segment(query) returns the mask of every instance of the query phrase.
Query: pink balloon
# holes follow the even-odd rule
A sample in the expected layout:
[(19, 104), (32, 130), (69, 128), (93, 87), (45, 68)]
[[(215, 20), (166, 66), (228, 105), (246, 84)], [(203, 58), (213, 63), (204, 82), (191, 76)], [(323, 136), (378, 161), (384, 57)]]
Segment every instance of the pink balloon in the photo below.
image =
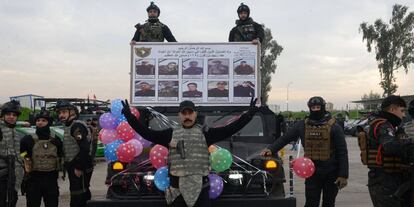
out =
[(118, 136), (119, 138), (125, 142), (129, 141), (130, 140), (135, 136), (135, 132), (133, 128), (127, 123), (129, 122), (124, 121), (120, 123), (117, 128)]
[(315, 168), (314, 164), (311, 159), (304, 157), (299, 157), (301, 158), (297, 158), (292, 161), (294, 171), (297, 176), (303, 178), (307, 178), (311, 177), (314, 173), (315, 172)]
[(134, 107), (130, 107), (131, 112), (138, 120), (140, 116), (140, 114), (139, 110)]
[(128, 163), (134, 160), (135, 154), (136, 153), (135, 148), (133, 145), (127, 143), (123, 143), (121, 144), (120, 144), (116, 151), (116, 155), (117, 155), (119, 161)]
[(132, 147), (133, 145), (135, 149), (135, 153), (134, 157), (136, 157), (140, 155), (142, 153), (143, 147), (141, 143), (142, 142), (140, 142), (136, 139), (132, 139), (127, 142), (127, 143), (132, 145)]
[(143, 138), (137, 133), (135, 133), (135, 135), (133, 139), (136, 139), (142, 144), (143, 148), (146, 148), (151, 146), (152, 144), (153, 143)]
[(108, 144), (116, 140), (117, 138), (117, 131), (114, 129), (101, 129), (98, 135), (98, 137), (103, 144)]
[(157, 169), (167, 165), (167, 162), (168, 150), (166, 147), (156, 144), (150, 151), (150, 160), (153, 166)]

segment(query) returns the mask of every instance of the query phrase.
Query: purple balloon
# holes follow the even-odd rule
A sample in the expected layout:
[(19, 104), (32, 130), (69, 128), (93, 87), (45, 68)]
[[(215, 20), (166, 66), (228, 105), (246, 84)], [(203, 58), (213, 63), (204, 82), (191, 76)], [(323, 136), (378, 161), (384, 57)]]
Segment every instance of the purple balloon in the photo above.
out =
[(117, 118), (115, 117), (110, 113), (105, 113), (100, 116), (99, 121), (100, 126), (105, 129), (116, 129), (117, 125)]
[(151, 146), (152, 144), (153, 143), (143, 138), (142, 137), (142, 136), (137, 133), (135, 133), (135, 135), (133, 139), (136, 139), (137, 140), (142, 144), (143, 148), (147, 148)]
[(209, 198), (211, 199), (215, 199), (218, 197), (219, 197), (223, 190), (223, 182), (221, 177), (215, 174), (209, 174), (208, 176), (210, 184), (209, 194)]
[(143, 147), (141, 143), (141, 142), (136, 139), (132, 139), (130, 140), (126, 143), (132, 144), (130, 145), (134, 146), (135, 150), (135, 154), (134, 157), (136, 157), (140, 155), (142, 153)]

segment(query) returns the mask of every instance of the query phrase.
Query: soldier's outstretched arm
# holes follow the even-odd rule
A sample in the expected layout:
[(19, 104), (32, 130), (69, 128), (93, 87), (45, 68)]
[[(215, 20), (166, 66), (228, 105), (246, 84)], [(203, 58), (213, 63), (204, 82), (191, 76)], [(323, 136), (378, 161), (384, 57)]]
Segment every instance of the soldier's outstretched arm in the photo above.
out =
[(238, 119), (225, 126), (221, 127), (212, 128), (208, 128), (208, 130), (204, 132), (208, 146), (231, 136), (239, 131), (246, 125), (250, 122), (254, 115), (258, 110), (258, 107), (256, 107), (257, 97), (256, 99), (252, 98), (250, 103), (249, 110), (245, 113), (241, 115)]
[(335, 153), (336, 159), (338, 162), (338, 177), (348, 178), (349, 172), (348, 152), (347, 148), (347, 144), (345, 140), (345, 136), (343, 131), (341, 127), (337, 124), (334, 124), (332, 128), (332, 135), (335, 149)]
[(282, 136), (276, 139), (275, 142), (270, 145), (267, 146), (267, 149), (271, 151), (273, 155), (274, 154), (275, 154), (285, 146), (291, 142), (293, 141), (297, 141), (299, 137), (303, 135), (301, 135), (301, 130), (304, 130), (304, 121), (299, 121), (285, 134)]
[(170, 128), (162, 130), (154, 130), (150, 129), (142, 123), (131, 113), (127, 99), (126, 101), (122, 101), (123, 107), (122, 112), (126, 118), (131, 127), (145, 139), (156, 144), (159, 144), (169, 148), (169, 144), (172, 138), (172, 132), (173, 132), (172, 128)]
[(164, 27), (162, 29), (163, 34), (165, 38), (168, 42), (177, 42), (177, 41), (173, 35), (171, 31), (168, 27), (169, 26), (164, 25)]

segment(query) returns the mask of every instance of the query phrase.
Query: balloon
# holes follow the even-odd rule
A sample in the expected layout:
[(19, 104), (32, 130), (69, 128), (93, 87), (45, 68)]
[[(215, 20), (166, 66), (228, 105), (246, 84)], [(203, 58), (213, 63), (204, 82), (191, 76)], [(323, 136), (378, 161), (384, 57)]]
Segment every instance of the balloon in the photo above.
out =
[(117, 126), (117, 119), (110, 113), (105, 113), (100, 116), (99, 121), (100, 126), (105, 129), (115, 129)]
[(222, 193), (223, 189), (223, 181), (221, 177), (215, 174), (209, 174), (208, 176), (210, 185), (209, 194), (209, 198), (212, 199), (216, 199)]
[(123, 115), (119, 115), (121, 116), (117, 117), (117, 122), (116, 120), (117, 124), (118, 125), (122, 122), (127, 121), (126, 117)]
[(150, 151), (150, 159), (152, 164), (156, 169), (160, 169), (162, 167), (166, 166), (167, 164), (168, 149), (165, 147), (161, 145), (155, 145)]
[(123, 105), (122, 104), (120, 99), (116, 99), (111, 102), (111, 112), (113, 116), (117, 117), (121, 116), (122, 112)]
[(140, 142), (144, 148), (150, 147), (152, 144), (153, 143), (143, 138), (137, 133), (135, 133), (135, 135), (133, 139), (137, 139), (139, 142), (140, 140)]
[(101, 129), (98, 136), (100, 141), (104, 144), (108, 144), (116, 140), (117, 138), (117, 131), (114, 129)]
[(138, 120), (140, 116), (140, 114), (139, 110), (134, 107), (130, 107), (131, 112)]
[(132, 145), (135, 149), (135, 153), (134, 157), (136, 157), (140, 155), (142, 153), (143, 147), (141, 143), (141, 142), (136, 139), (132, 139), (127, 142), (127, 143)]
[(117, 132), (120, 139), (126, 142), (130, 140), (135, 136), (135, 132), (133, 128), (127, 123), (129, 122), (123, 121), (125, 122), (121, 122), (116, 129), (117, 129)]
[(119, 146), (119, 145), (123, 143), (121, 140), (116, 140), (105, 146), (104, 153), (107, 160), (108, 161), (117, 161), (118, 159), (117, 155), (116, 154), (117, 149)]
[(314, 164), (311, 159), (304, 157), (299, 157), (301, 158), (297, 158), (292, 161), (293, 169), (293, 170), (298, 177), (304, 178), (308, 178), (313, 175), (315, 171), (315, 167)]
[(233, 161), (231, 153), (227, 150), (223, 148), (220, 148), (213, 152), (210, 157), (211, 167), (217, 172), (221, 172), (226, 170), (229, 169)]
[(119, 161), (128, 163), (132, 161), (134, 161), (133, 160), (135, 156), (136, 150), (135, 152), (135, 147), (131, 144), (125, 143), (123, 143), (119, 145), (116, 151), (116, 154), (119, 160)]
[(160, 168), (156, 171), (156, 172), (154, 176), (154, 181), (155, 185), (159, 190), (164, 191), (170, 186), (170, 182), (168, 174), (168, 170), (167, 166), (165, 166)]

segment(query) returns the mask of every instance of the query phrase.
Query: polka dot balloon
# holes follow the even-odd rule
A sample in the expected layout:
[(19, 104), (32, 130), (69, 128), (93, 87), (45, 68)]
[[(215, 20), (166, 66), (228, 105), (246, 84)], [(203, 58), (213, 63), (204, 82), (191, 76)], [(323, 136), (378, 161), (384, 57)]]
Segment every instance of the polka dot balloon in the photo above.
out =
[(100, 126), (105, 129), (115, 129), (117, 126), (117, 118), (115, 117), (110, 113), (105, 113), (100, 116), (99, 121)]
[(119, 145), (123, 143), (124, 142), (120, 140), (116, 140), (112, 142), (105, 146), (104, 153), (105, 157), (107, 161), (117, 161), (118, 159), (116, 152), (118, 148)]
[(124, 121), (119, 124), (117, 128), (118, 137), (125, 142), (129, 141), (130, 140), (135, 136), (135, 132), (133, 128), (127, 123), (129, 122)]
[(116, 153), (117, 156), (119, 161), (123, 162), (128, 163), (134, 160), (135, 155), (136, 151), (134, 146), (131, 144), (127, 143), (123, 143), (118, 146)]
[(167, 165), (167, 163), (168, 149), (165, 147), (161, 145), (156, 145), (150, 150), (149, 157), (150, 155), (150, 160), (152, 164), (155, 168), (159, 169), (162, 167)]
[(212, 152), (210, 157), (211, 167), (217, 172), (222, 172), (228, 169), (229, 169), (232, 164), (233, 161), (231, 153), (226, 149), (222, 148), (220, 148), (213, 152)]
[(300, 157), (298, 158), (297, 158), (292, 161), (293, 169), (293, 170), (298, 177), (305, 178), (305, 179), (310, 177), (314, 174), (315, 170), (315, 168), (314, 164), (311, 159), (304, 157)]
[(123, 105), (122, 104), (120, 99), (116, 99), (111, 102), (111, 112), (114, 117), (118, 117), (121, 116), (122, 112)]
[(167, 166), (165, 166), (160, 168), (156, 171), (156, 172), (154, 176), (154, 181), (155, 185), (159, 190), (164, 191), (170, 186), (170, 182), (168, 174), (168, 170)]
[(221, 177), (219, 175), (215, 174), (209, 174), (208, 176), (210, 185), (209, 194), (210, 199), (215, 199), (218, 197), (219, 197), (223, 190), (223, 181)]

